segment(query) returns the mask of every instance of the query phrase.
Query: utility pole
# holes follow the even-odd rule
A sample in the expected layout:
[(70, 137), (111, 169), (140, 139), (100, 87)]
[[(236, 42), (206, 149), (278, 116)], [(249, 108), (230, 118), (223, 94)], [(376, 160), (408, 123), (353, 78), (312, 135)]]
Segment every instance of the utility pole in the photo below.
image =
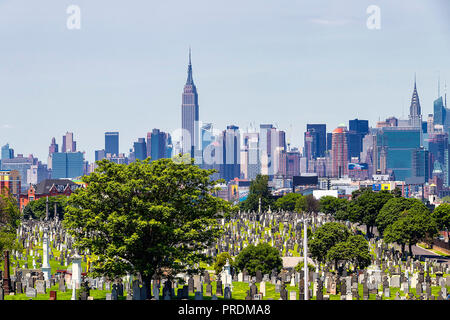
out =
[(307, 221), (305, 216), (303, 217), (304, 231), (303, 247), (304, 259), (304, 298), (305, 300), (309, 300), (308, 294), (309, 296), (308, 277), (308, 273), (307, 254)]

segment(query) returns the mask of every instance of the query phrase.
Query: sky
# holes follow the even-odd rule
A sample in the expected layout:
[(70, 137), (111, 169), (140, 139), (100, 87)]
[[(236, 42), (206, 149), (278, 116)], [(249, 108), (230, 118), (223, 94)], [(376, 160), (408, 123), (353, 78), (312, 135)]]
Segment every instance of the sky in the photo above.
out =
[[(372, 126), (390, 116), (407, 118), (416, 73), (418, 91), (424, 117), (433, 111), (433, 100), (437, 98), (439, 77), (443, 94), (445, 80), (450, 84), (450, 0), (413, 0), (403, 1), (381, 0), (236, 0), (218, 1), (206, 0), (174, 1), (133, 0), (123, 1), (89, 0), (0, 0), (0, 145), (9, 143), (16, 153), (31, 154), (46, 162), (51, 138), (55, 137), (61, 149), (63, 134), (73, 132), (79, 151), (86, 151), (85, 159), (94, 161), (94, 150), (104, 149), (104, 131), (120, 131), (120, 152), (128, 153), (134, 142), (155, 127), (170, 133), (181, 127), (181, 96), (187, 73), (188, 51), (191, 46), (194, 79), (199, 95), (200, 121), (211, 122), (219, 131), (234, 123), (243, 130), (263, 123), (272, 123), (286, 132), (291, 146), (303, 147), (303, 136), (307, 123), (326, 123), (328, 132), (351, 119), (367, 119)], [(380, 29), (369, 29), (367, 7), (374, 4), (380, 8)], [(71, 14), (66, 11), (71, 4), (80, 8), (80, 29), (67, 29), (67, 21)]]

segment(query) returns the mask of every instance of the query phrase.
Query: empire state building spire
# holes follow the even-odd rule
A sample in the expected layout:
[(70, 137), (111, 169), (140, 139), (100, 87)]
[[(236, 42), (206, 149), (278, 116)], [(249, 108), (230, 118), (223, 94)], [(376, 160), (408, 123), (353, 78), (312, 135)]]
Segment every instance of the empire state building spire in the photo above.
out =
[(411, 101), (409, 118), (410, 126), (413, 127), (420, 127), (420, 129), (422, 125), (422, 121), (421, 108), (416, 84), (416, 80), (415, 78), (414, 84), (414, 88), (412, 97)]
[(188, 71), (188, 75), (186, 83), (186, 85), (194, 85), (194, 83), (192, 73), (191, 55), (191, 48), (189, 48), (189, 58)]

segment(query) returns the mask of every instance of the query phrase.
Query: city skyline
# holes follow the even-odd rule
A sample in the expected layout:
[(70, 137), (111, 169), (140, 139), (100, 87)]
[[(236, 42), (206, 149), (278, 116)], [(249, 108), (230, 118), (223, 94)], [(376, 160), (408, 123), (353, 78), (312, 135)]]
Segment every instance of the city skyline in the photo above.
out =
[[(133, 4), (125, 14), (119, 4), (101, 5), (107, 2), (79, 3), (83, 17), (81, 30), (71, 31), (65, 28), (66, 4), (48, 5), (44, 14), (39, 4), (7, 1), (1, 4), (0, 35), (9, 48), (0, 53), (5, 68), (0, 74), (1, 102), (4, 106), (3, 123), (0, 123), (1, 145), (10, 144), (17, 154), (32, 154), (45, 163), (50, 142), (54, 136), (61, 147), (60, 137), (66, 132), (74, 132), (78, 150), (86, 152), (86, 161), (94, 161), (94, 151), (103, 148), (104, 132), (120, 131), (119, 153), (128, 153), (134, 142), (156, 127), (170, 133), (180, 128), (180, 88), (186, 77), (186, 52), (191, 45), (201, 109), (200, 120), (222, 130), (233, 123), (243, 132), (251, 124), (272, 123), (286, 133), (286, 139), (293, 146), (302, 147), (306, 123), (326, 123), (329, 131), (351, 118), (368, 119), (371, 125), (390, 116), (407, 119), (415, 72), (423, 117), (433, 112), (433, 102), (437, 96), (437, 81), (441, 79), (441, 95), (449, 78), (450, 62), (447, 57), (450, 35), (448, 19), (449, 4), (444, 1), (411, 1), (406, 5), (379, 1), (382, 22), (380, 30), (369, 30), (366, 26), (368, 1), (349, 1), (345, 8), (329, 1), (320, 1), (313, 5), (302, 2), (288, 4), (283, 10), (275, 1), (259, 8), (251, 1), (241, 5), (231, 17), (228, 6), (198, 1), (178, 5), (192, 15), (188, 18), (171, 13), (169, 4), (161, 4), (149, 15), (154, 19), (145, 19), (139, 10), (148, 13), (148, 4)], [(37, 123), (42, 124), (30, 140), (26, 129)], [(164, 19), (174, 15), (178, 18), (170, 29)], [(16, 109), (31, 116), (16, 121)], [(242, 22), (243, 17), (249, 19), (237, 29), (233, 23)], [(149, 43), (137, 41), (146, 35)], [(211, 13), (216, 20), (211, 21), (205, 13)], [(153, 28), (166, 30), (156, 35)], [(248, 10), (256, 10), (250, 19)], [(222, 99), (226, 88), (228, 99)], [(130, 23), (131, 15), (136, 22)]]

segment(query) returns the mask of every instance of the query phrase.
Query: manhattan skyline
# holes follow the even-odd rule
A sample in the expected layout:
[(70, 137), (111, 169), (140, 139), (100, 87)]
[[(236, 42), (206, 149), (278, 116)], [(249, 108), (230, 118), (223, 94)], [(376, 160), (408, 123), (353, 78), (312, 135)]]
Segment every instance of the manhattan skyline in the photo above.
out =
[(88, 2), (78, 1), (82, 17), (81, 30), (66, 30), (66, 10), (69, 3), (6, 1), (0, 3), (0, 37), (6, 48), (0, 52), (0, 102), (4, 109), (0, 125), (1, 145), (9, 143), (17, 154), (32, 154), (45, 163), (52, 137), (61, 145), (63, 134), (73, 131), (78, 150), (86, 152), (85, 160), (93, 162), (94, 151), (104, 147), (104, 132), (120, 131), (120, 153), (127, 153), (135, 141), (154, 128), (169, 132), (180, 128), (180, 110), (182, 87), (186, 80), (187, 51), (192, 46), (192, 60), (199, 97), (200, 121), (213, 123), (214, 128), (224, 131), (227, 125), (237, 125), (243, 133), (252, 122), (257, 129), (261, 123), (272, 123), (285, 132), (291, 147), (302, 148), (306, 123), (326, 123), (328, 132), (352, 118), (368, 119), (371, 126), (389, 116), (407, 119), (416, 72), (423, 118), (433, 112), (432, 105), (438, 94), (438, 78), (441, 78), (441, 95), (446, 81), (450, 85), (450, 60), (448, 54), (450, 47), (450, 7), (447, 2), (437, 1), (410, 1), (406, 4), (376, 1), (381, 10), (381, 30), (368, 30), (366, 9), (374, 1), (347, 1), (341, 5), (328, 1), (317, 1), (313, 4), (304, 1), (286, 2), (283, 9), (277, 1), (257, 2), (214, 4), (206, 1), (176, 2), (177, 10), (173, 11), (170, 3), (147, 3), (140, 1), (129, 4), (112, 4), (105, 1)]

